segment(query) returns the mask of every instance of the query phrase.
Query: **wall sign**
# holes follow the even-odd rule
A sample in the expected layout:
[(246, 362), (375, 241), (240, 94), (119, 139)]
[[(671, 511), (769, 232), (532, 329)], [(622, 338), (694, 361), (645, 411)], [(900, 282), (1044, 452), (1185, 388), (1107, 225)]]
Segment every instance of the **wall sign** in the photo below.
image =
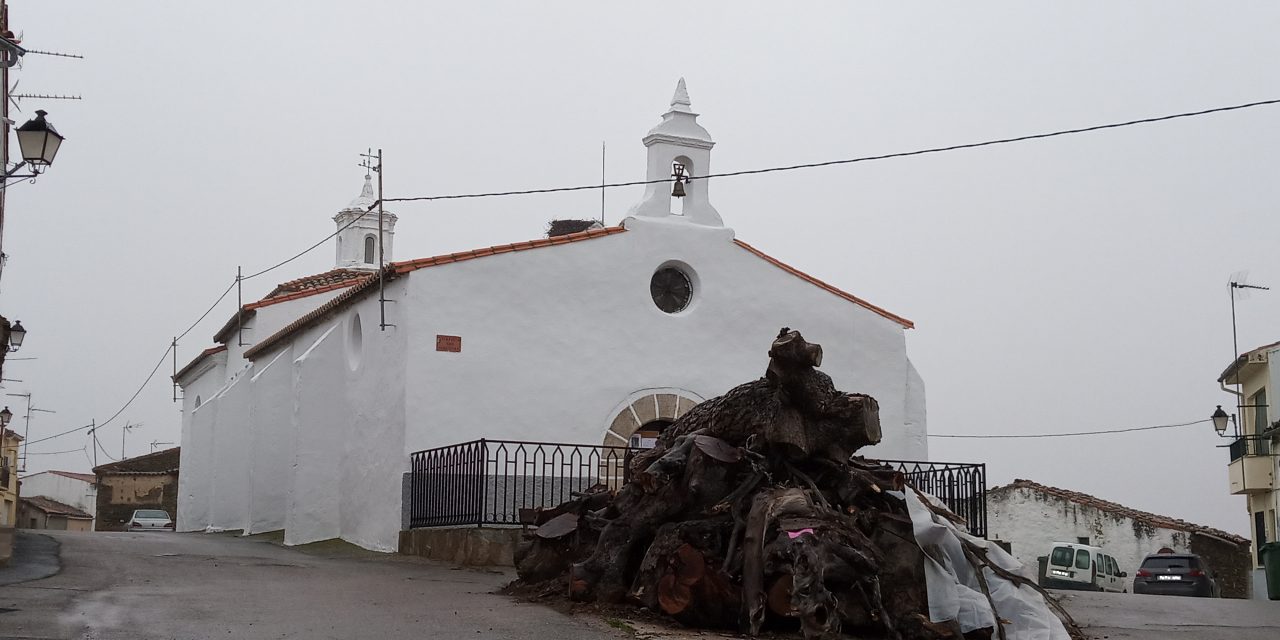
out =
[(461, 352), (462, 344), (462, 339), (460, 336), (442, 335), (436, 335), (436, 350), (439, 352)]

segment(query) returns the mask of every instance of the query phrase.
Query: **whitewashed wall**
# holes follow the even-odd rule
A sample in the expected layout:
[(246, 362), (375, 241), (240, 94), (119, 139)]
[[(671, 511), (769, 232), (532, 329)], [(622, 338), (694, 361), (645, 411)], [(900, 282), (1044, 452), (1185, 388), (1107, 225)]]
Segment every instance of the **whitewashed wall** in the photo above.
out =
[[(801, 331), (808, 340), (823, 344), (823, 367), (840, 390), (869, 393), (879, 400), (885, 441), (866, 452), (888, 458), (926, 458), (923, 386), (907, 360), (902, 326), (786, 272), (732, 243), (732, 230), (659, 219), (632, 219), (627, 220), (628, 233), (433, 267), (410, 274), (406, 299), (394, 307), (395, 321), (408, 328), (406, 452), (480, 438), (600, 444), (619, 404), (639, 389), (668, 387), (686, 389), (709, 399), (764, 374), (769, 344), (784, 325)], [(649, 280), (656, 269), (672, 260), (688, 266), (694, 274), (695, 297), (687, 310), (671, 316), (656, 308), (649, 294)], [(462, 353), (436, 352), (436, 334), (462, 336)]]
[(287, 344), (284, 349), (269, 357), (255, 363), (250, 389), (249, 437), (252, 444), (250, 452), (251, 466), (249, 505), (249, 515), (246, 534), (284, 530), (292, 474), (294, 433), (292, 415), (294, 408), (291, 348)]
[(1190, 534), (1182, 531), (1150, 527), (1126, 517), (1119, 516), (1028, 488), (1001, 488), (988, 493), (987, 498), (989, 538), (1009, 542), (1014, 556), (1034, 571), (1037, 566), (1037, 557), (1050, 553), (1053, 542), (1076, 542), (1077, 537), (1089, 536), (1090, 544), (1101, 547), (1114, 558), (1131, 580), (1144, 557), (1166, 546), (1180, 553), (1190, 553)]
[(41, 472), (22, 477), (22, 497), (43, 496), (77, 508), (89, 514), (94, 514), (96, 510), (96, 489), (92, 483), (50, 472)]

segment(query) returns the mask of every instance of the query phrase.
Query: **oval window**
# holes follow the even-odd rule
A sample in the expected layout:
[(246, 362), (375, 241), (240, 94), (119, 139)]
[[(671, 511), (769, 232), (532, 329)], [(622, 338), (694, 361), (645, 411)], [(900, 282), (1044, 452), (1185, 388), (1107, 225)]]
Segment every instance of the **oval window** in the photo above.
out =
[(650, 291), (654, 303), (664, 312), (672, 314), (682, 311), (689, 305), (693, 294), (693, 285), (689, 276), (679, 269), (674, 267), (664, 267), (655, 272), (651, 278)]
[(347, 343), (347, 358), (349, 367), (352, 371), (356, 371), (361, 364), (363, 343), (363, 334), (361, 320), (359, 314), (352, 314), (349, 323), (349, 333)]

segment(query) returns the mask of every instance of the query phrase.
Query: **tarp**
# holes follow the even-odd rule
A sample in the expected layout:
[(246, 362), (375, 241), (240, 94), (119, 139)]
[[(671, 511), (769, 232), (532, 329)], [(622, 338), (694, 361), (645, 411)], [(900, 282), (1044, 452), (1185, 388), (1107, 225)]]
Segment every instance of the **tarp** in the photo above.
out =
[[(1071, 640), (1062, 622), (1049, 607), (1040, 593), (1031, 587), (1017, 584), (1000, 576), (987, 567), (979, 568), (970, 562), (964, 553), (962, 539), (986, 550), (986, 560), (1008, 572), (1030, 578), (1032, 574), (1017, 560), (998, 546), (959, 530), (953, 523), (939, 516), (921, 501), (914, 491), (909, 490), (900, 496), (906, 501), (916, 541), (925, 554), (925, 570), (930, 619), (935, 622), (957, 620), (963, 632), (995, 626), (997, 618), (1007, 621), (1004, 627), (1008, 640)], [(984, 595), (977, 572), (981, 570), (991, 594), (991, 601)], [(946, 508), (935, 498), (927, 497), (934, 504)]]

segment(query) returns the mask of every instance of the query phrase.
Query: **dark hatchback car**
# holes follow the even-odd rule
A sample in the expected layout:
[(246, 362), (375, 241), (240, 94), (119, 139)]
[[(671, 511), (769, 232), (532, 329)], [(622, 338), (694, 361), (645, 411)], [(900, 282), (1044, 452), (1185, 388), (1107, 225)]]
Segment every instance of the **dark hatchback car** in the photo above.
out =
[(1219, 597), (1219, 588), (1209, 569), (1199, 556), (1190, 554), (1154, 554), (1146, 557), (1134, 578), (1133, 593), (1140, 594), (1193, 596), (1198, 597)]

